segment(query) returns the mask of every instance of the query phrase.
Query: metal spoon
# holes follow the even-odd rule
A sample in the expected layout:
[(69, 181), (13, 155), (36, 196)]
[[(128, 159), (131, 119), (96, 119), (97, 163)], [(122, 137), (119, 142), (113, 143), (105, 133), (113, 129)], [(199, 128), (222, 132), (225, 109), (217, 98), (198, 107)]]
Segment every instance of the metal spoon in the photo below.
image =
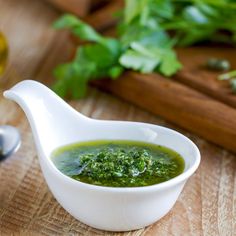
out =
[(1, 125), (0, 128), (0, 161), (2, 161), (11, 155), (18, 150), (19, 146), (20, 148), (21, 140), (20, 135), (18, 129), (15, 128), (15, 127), (7, 125)]

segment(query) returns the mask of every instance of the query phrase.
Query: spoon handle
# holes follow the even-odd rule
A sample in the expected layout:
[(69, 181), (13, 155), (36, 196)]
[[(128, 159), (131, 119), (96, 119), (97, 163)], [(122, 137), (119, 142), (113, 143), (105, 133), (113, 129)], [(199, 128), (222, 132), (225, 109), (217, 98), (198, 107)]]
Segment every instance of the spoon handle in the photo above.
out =
[(4, 160), (5, 158), (3, 151), (3, 136), (1, 132), (0, 133), (0, 161)]
[(20, 146), (21, 142), (20, 134), (17, 128), (14, 127), (9, 125), (0, 125), (0, 161), (2, 161), (13, 154), (13, 153), (17, 151)]

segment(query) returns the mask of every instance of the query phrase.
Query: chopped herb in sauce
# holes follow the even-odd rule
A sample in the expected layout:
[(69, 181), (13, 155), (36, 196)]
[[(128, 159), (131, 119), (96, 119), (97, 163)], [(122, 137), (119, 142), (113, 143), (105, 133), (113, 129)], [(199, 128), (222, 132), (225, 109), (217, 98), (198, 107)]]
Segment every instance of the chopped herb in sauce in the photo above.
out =
[(140, 142), (128, 141), (94, 141), (92, 142), (80, 143), (60, 148), (53, 153), (52, 160), (56, 166), (61, 172), (70, 177), (79, 181), (91, 184), (104, 186), (117, 187), (135, 187), (152, 185), (166, 181), (182, 173), (184, 168), (184, 160), (179, 154), (174, 151), (162, 146)]

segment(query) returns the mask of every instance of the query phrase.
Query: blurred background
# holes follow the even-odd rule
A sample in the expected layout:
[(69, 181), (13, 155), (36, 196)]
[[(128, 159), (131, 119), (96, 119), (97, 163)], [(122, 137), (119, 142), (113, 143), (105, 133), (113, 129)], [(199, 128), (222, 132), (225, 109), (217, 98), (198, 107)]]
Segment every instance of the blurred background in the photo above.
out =
[[(197, 40), (184, 46), (170, 42), (177, 46), (175, 52), (182, 65), (182, 69), (177, 71), (171, 79), (159, 71), (154, 70), (147, 73), (129, 70), (130, 62), (139, 61), (132, 57), (128, 59), (128, 64), (120, 78), (115, 81), (107, 79), (90, 83), (91, 87), (83, 98), (79, 99), (69, 96), (64, 97), (75, 109), (92, 118), (139, 121), (163, 125), (178, 130), (188, 136), (199, 146), (202, 156), (201, 166), (187, 185), (171, 213), (152, 226), (124, 235), (233, 235), (236, 230), (236, 213), (235, 209), (236, 193), (236, 83), (236, 56), (235, 44), (236, 38), (236, 1), (224, 0), (200, 0), (198, 1), (156, 1), (162, 9), (158, 14), (165, 20), (169, 17), (178, 23), (175, 27), (184, 27), (184, 40), (193, 35), (195, 39), (201, 36), (203, 40)], [(20, 131), (22, 144), (18, 152), (0, 163), (0, 235), (20, 234), (61, 235), (109, 235), (111, 234), (93, 229), (77, 221), (63, 210), (52, 196), (42, 176), (37, 157), (30, 128), (25, 116), (18, 106), (3, 98), (2, 92), (22, 80), (29, 79), (37, 80), (51, 87), (56, 81), (53, 71), (60, 64), (73, 60), (77, 46), (85, 44), (67, 30), (59, 31), (54, 29), (52, 25), (63, 13), (68, 12), (78, 16), (101, 33), (111, 36), (115, 36), (115, 27), (125, 3), (121, 0), (6, 0), (0, 0), (0, 125), (11, 125)], [(183, 7), (193, 4), (200, 4), (195, 8), (189, 7), (182, 17), (173, 18), (168, 3), (181, 2)], [(125, 16), (135, 15), (137, 0), (128, 0), (130, 6)], [(173, 64), (178, 66), (175, 56), (168, 66), (167, 73)], [(191, 24), (198, 25), (197, 30), (189, 32)], [(164, 25), (169, 27), (168, 34), (173, 35), (172, 25)], [(147, 67), (153, 61), (148, 59)], [(139, 10), (146, 8), (143, 4)], [(118, 233), (112, 235), (122, 235)]]

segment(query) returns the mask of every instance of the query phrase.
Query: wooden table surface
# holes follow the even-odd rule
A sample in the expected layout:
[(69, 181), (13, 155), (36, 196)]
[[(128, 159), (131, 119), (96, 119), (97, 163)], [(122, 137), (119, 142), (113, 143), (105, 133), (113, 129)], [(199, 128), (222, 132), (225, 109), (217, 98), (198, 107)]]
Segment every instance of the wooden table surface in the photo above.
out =
[[(59, 15), (52, 7), (41, 0), (0, 0), (0, 28), (8, 38), (10, 47), (10, 60), (5, 76), (0, 79), (0, 124), (9, 124), (18, 127), (22, 136), (22, 145), (18, 152), (5, 161), (0, 163), (0, 235), (109, 235), (123, 235), (123, 233), (114, 233), (100, 231), (89, 227), (77, 221), (60, 207), (50, 192), (44, 180), (40, 169), (31, 131), (27, 119), (19, 107), (12, 102), (3, 99), (1, 91), (24, 79), (36, 79), (48, 84), (53, 79), (51, 73), (53, 66), (67, 59), (70, 52), (70, 45), (64, 43), (68, 35), (58, 33), (51, 29), (51, 22)], [(180, 197), (171, 212), (158, 222), (146, 228), (136, 231), (124, 233), (124, 235), (209, 235), (213, 236), (222, 235), (236, 235), (236, 156), (193, 135), (180, 130), (189, 137), (199, 146), (202, 156), (202, 161), (198, 170), (187, 183)], [(87, 97), (79, 101), (69, 101), (73, 107), (87, 116), (99, 119), (112, 119), (148, 122), (167, 126), (179, 130), (178, 128), (168, 123), (163, 120), (125, 102), (103, 93), (91, 89)]]

